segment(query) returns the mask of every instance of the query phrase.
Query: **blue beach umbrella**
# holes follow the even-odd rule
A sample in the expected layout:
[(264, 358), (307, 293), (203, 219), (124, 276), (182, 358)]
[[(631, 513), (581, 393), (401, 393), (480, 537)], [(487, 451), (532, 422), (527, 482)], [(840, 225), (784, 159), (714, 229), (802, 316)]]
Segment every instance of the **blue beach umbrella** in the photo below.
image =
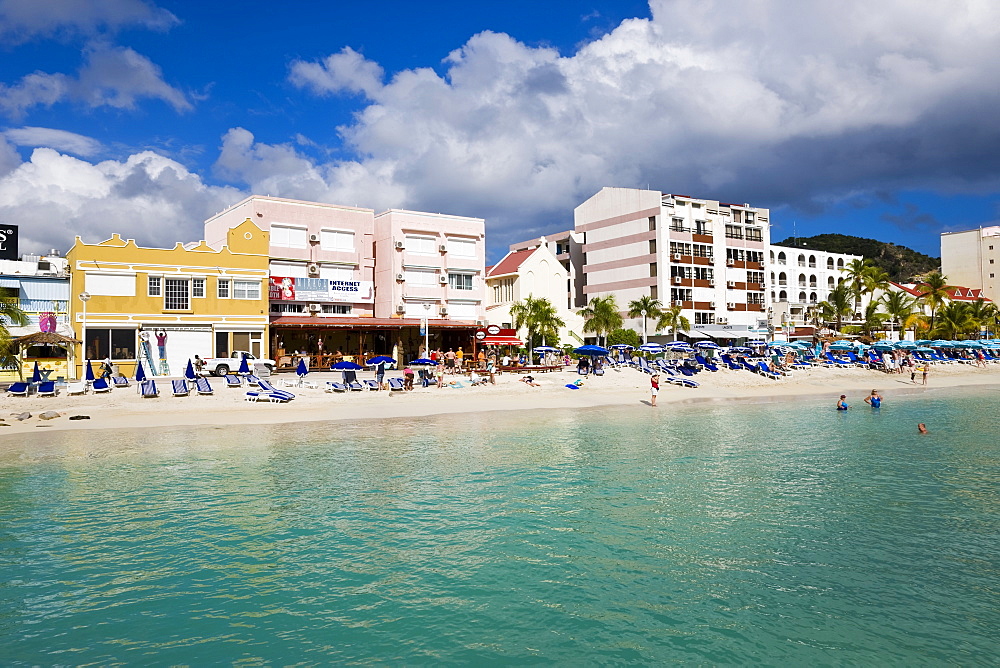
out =
[(340, 370), (342, 371), (347, 370), (359, 370), (363, 369), (363, 367), (354, 362), (348, 361), (342, 361), (331, 365), (330, 370)]
[(894, 344), (894, 348), (901, 349), (909, 349), (916, 348), (917, 344), (912, 341), (899, 341)]
[(711, 342), (702, 341), (695, 344), (695, 348), (708, 349), (713, 349), (718, 350), (720, 347), (717, 343)]
[(243, 356), (237, 373), (243, 375), (250, 375), (250, 370), (248, 360), (246, 356)]
[(608, 349), (594, 345), (585, 345), (574, 349), (575, 354), (590, 356), (605, 356), (609, 354)]
[(33, 371), (30, 380), (31, 383), (41, 383), (41, 374), (38, 361), (36, 360), (34, 364)]
[(533, 349), (533, 353), (543, 353), (541, 354), (563, 352), (559, 349), (551, 346), (540, 346)]
[(690, 353), (695, 351), (690, 345), (684, 345), (672, 346), (664, 350), (667, 352)]
[(643, 352), (654, 353), (659, 353), (664, 351), (668, 346), (663, 345), (655, 343), (647, 343), (647, 344), (640, 345), (638, 349)]
[(300, 358), (296, 370), (296, 374), (301, 378), (308, 374), (309, 371), (304, 358)]
[(732, 346), (728, 349), (730, 353), (751, 353), (752, 351), (750, 348), (741, 346)]
[(95, 380), (95, 376), (92, 367), (91, 361), (88, 358), (85, 371), (85, 381), (91, 382)]
[(616, 350), (632, 350), (635, 348), (628, 344), (615, 344), (610, 346), (609, 345), (609, 349)]
[(184, 375), (187, 380), (193, 382), (197, 381), (197, 375), (194, 369), (192, 360), (189, 358), (185, 371)]
[(924, 353), (929, 352), (933, 352), (935, 351), (931, 348), (925, 346), (921, 346), (914, 349), (914, 352), (922, 352)]
[(136, 383), (140, 383), (146, 380), (146, 375), (141, 361), (137, 361), (136, 371), (135, 375), (135, 379)]
[(755, 339), (753, 340), (749, 340), (746, 345), (753, 347), (766, 346), (766, 341), (759, 339)]
[(375, 366), (379, 364), (394, 364), (396, 360), (393, 358), (386, 356), (377, 356), (368, 360), (366, 363), (367, 366)]
[(412, 361), (410, 365), (419, 366), (435, 366), (439, 363), (428, 358), (419, 358)]

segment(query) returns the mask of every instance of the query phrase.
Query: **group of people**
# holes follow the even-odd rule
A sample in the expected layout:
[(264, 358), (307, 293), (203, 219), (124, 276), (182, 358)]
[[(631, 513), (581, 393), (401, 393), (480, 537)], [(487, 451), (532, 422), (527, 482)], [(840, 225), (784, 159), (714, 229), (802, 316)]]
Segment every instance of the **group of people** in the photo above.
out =
[[(880, 408), (883, 401), (883, 399), (879, 392), (874, 388), (869, 395), (865, 397), (864, 402), (874, 408)], [(846, 395), (841, 394), (836, 404), (836, 410), (841, 411), (846, 411), (849, 409), (849, 405), (846, 400), (847, 399)]]

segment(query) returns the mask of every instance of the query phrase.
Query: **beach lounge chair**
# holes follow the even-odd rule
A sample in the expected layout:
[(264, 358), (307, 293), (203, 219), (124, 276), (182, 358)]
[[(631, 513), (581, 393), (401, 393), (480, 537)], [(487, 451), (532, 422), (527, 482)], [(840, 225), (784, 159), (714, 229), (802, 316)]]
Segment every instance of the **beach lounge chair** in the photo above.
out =
[[(388, 383), (390, 391), (402, 391), (404, 388), (404, 380), (400, 378), (388, 378)], [(485, 377), (482, 383), (486, 382)]]
[(850, 361), (842, 360), (834, 356), (828, 351), (825, 355), (826, 359), (832, 364), (842, 367), (849, 366), (854, 366)]
[(114, 376), (113, 379), (113, 383), (115, 388), (126, 388), (130, 387), (130, 382), (128, 378), (123, 376)]
[(712, 372), (718, 372), (718, 366), (713, 363), (709, 361), (703, 356), (699, 354), (695, 354), (695, 359), (698, 363), (706, 369)]
[(247, 385), (252, 386), (259, 386), (261, 381), (259, 377), (253, 374), (247, 374), (246, 379)]
[(111, 386), (105, 378), (99, 378), (94, 380), (92, 384), (92, 388), (95, 393), (104, 393), (111, 392), (112, 388)]
[(373, 379), (367, 379), (362, 382), (366, 388), (371, 391), (377, 391), (381, 389), (378, 383)]
[(30, 387), (29, 383), (25, 382), (15, 382), (8, 388), (7, 393), (11, 395), (18, 396), (27, 396), (29, 391)]
[(171, 380), (173, 396), (188, 396), (190, 391), (186, 380)]
[(158, 397), (159, 393), (154, 380), (149, 379), (144, 381), (140, 385), (140, 392), (143, 398)]
[(654, 373), (654, 371), (645, 357), (638, 357), (638, 369), (648, 374)]
[(236, 375), (232, 374), (228, 374), (224, 376), (224, 378), (227, 387), (232, 388), (242, 388), (242, 381), (240, 377)]
[(742, 370), (741, 365), (734, 361), (732, 357), (726, 354), (721, 354), (720, 358), (725, 365), (726, 365), (728, 369), (736, 371)]
[(87, 383), (83, 381), (77, 382), (71, 382), (67, 384), (67, 391), (66, 389), (68, 395), (82, 395), (87, 393), (88, 388)]
[(55, 381), (46, 381), (38, 384), (37, 392), (38, 396), (55, 396), (56, 394)]
[(760, 373), (766, 377), (770, 378), (774, 380), (778, 380), (781, 378), (781, 374), (779, 374), (771, 370), (766, 362), (762, 361), (758, 363), (758, 369)]
[(294, 399), (295, 395), (289, 392), (282, 390), (275, 390), (273, 391), (247, 391), (245, 401), (255, 402), (265, 400), (274, 403), (286, 403)]
[(866, 364), (864, 361), (860, 360), (854, 352), (849, 351), (845, 351), (845, 354), (850, 362), (857, 366), (865, 366)]
[(329, 381), (325, 384), (327, 385), (326, 392), (344, 392), (348, 391), (348, 387), (342, 383)]
[(195, 381), (197, 393), (200, 395), (211, 395), (215, 393), (209, 382), (207, 378), (199, 376)]

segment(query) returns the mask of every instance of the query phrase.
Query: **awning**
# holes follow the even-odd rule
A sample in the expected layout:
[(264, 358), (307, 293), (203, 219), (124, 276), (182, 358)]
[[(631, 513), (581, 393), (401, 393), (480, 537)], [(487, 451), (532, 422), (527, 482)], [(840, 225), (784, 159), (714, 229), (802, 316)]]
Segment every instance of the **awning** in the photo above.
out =
[(493, 336), (487, 336), (477, 341), (481, 345), (507, 345), (522, 346), (524, 345), (522, 341), (515, 337)]

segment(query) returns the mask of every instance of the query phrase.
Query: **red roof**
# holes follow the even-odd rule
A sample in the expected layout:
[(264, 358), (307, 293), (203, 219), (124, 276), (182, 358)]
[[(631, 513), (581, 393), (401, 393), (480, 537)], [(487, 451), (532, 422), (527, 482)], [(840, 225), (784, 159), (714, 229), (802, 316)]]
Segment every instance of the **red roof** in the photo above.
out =
[[(947, 290), (950, 299), (955, 301), (972, 302), (980, 299), (990, 303), (991, 300), (982, 296), (982, 290), (969, 288), (958, 286), (951, 286)], [(922, 296), (926, 290), (926, 283), (914, 284), (903, 284), (892, 282), (891, 284), (913, 296)]]
[(528, 249), (523, 249), (509, 252), (502, 260), (487, 271), (487, 277), (505, 275), (515, 273), (521, 265), (538, 248), (532, 248)]

